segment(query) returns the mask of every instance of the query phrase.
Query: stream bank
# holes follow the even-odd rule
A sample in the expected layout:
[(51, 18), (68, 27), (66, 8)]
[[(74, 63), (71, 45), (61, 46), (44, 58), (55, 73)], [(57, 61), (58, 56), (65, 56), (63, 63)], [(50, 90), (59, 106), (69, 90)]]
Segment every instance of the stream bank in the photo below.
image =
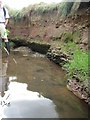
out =
[[(48, 43), (48, 44), (36, 42), (27, 42), (23, 40), (18, 41), (16, 40), (12, 40), (13, 43), (14, 41), (14, 49), (16, 49), (18, 51), (22, 51), (23, 47), (21, 46), (28, 47), (31, 51), (40, 53), (45, 55), (49, 60), (54, 62), (56, 64), (63, 68), (65, 71), (66, 69), (62, 66), (69, 61), (71, 59), (69, 54), (68, 54), (64, 51), (62, 51), (62, 47), (61, 49), (59, 45), (59, 48), (57, 45), (55, 49), (55, 45), (53, 48), (53, 44)], [(70, 90), (72, 92), (78, 97), (83, 100), (87, 103), (90, 104), (89, 90), (88, 86), (84, 86), (86, 85), (82, 83), (77, 76), (73, 76), (73, 78), (71, 79), (67, 78), (67, 85), (66, 85), (68, 90)], [(19, 47), (20, 49), (17, 48)]]

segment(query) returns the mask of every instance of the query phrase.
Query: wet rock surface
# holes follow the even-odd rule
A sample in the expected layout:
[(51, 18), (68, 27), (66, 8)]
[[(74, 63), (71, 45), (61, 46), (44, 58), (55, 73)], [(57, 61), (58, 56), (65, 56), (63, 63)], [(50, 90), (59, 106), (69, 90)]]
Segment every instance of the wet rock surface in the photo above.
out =
[(89, 88), (85, 86), (79, 82), (78, 83), (76, 79), (71, 79), (73, 80), (68, 79), (68, 81), (67, 86), (68, 90), (72, 91), (75, 95), (81, 99), (82, 99), (90, 105), (90, 101)]
[(47, 53), (46, 55), (47, 57), (48, 58), (54, 62), (55, 63), (61, 66), (63, 66), (63, 64), (64, 64), (69, 60), (69, 56), (65, 53), (61, 51), (61, 48), (50, 48)]

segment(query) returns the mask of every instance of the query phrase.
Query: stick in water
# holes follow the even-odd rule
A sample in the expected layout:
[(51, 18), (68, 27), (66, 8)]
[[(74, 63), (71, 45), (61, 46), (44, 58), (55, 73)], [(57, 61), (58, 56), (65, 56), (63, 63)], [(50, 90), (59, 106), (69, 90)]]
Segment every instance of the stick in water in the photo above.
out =
[(8, 55), (9, 55), (9, 54), (8, 50), (4, 47), (4, 49)]
[(17, 62), (13, 57), (13, 61), (15, 62), (16, 65), (17, 63)]

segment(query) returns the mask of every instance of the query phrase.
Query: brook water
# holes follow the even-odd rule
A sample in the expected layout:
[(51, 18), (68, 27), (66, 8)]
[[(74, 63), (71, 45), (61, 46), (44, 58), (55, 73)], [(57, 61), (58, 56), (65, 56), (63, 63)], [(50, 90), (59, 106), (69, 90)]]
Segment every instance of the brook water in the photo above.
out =
[(16, 52), (10, 55), (8, 59), (8, 70), (7, 74), (9, 78), (9, 80), (13, 80), (9, 83), (9, 90), (5, 93), (8, 94), (9, 94), (8, 101), (10, 101), (10, 105), (8, 106), (6, 106), (6, 105), (2, 107), (2, 111), (3, 117), (10, 118), (16, 118), (14, 117), (21, 118), (59, 118), (57, 117), (64, 118), (87, 118), (88, 116), (88, 105), (84, 102), (78, 98), (71, 92), (67, 90), (66, 85), (67, 80), (65, 71), (64, 71), (58, 66), (52, 62), (50, 61), (45, 57), (41, 55), (31, 53), (28, 55), (26, 55)]

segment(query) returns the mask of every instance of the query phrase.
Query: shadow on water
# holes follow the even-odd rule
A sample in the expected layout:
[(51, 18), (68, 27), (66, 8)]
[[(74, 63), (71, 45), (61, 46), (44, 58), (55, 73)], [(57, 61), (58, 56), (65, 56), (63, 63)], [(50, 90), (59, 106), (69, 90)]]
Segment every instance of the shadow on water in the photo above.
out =
[[(46, 58), (43, 56), (44, 57), (39, 57), (39, 56), (32, 54), (27, 55), (29, 56), (23, 56), (23, 55), (19, 53), (15, 53), (10, 55), (8, 70), (8, 75), (11, 76), (16, 76), (17, 80), (15, 81), (10, 82), (9, 89), (7, 92), (8, 93), (9, 91), (10, 95), (9, 99), (11, 103), (12, 104), (8, 107), (3, 107), (3, 112), (5, 117), (11, 117), (13, 118), (17, 116), (17, 117), (34, 118), (58, 118), (58, 116), (61, 118), (88, 118), (88, 105), (81, 100), (79, 99), (69, 91), (67, 90), (66, 85), (66, 73), (59, 67), (51, 62)], [(9, 77), (9, 79), (12, 79), (12, 77)]]

